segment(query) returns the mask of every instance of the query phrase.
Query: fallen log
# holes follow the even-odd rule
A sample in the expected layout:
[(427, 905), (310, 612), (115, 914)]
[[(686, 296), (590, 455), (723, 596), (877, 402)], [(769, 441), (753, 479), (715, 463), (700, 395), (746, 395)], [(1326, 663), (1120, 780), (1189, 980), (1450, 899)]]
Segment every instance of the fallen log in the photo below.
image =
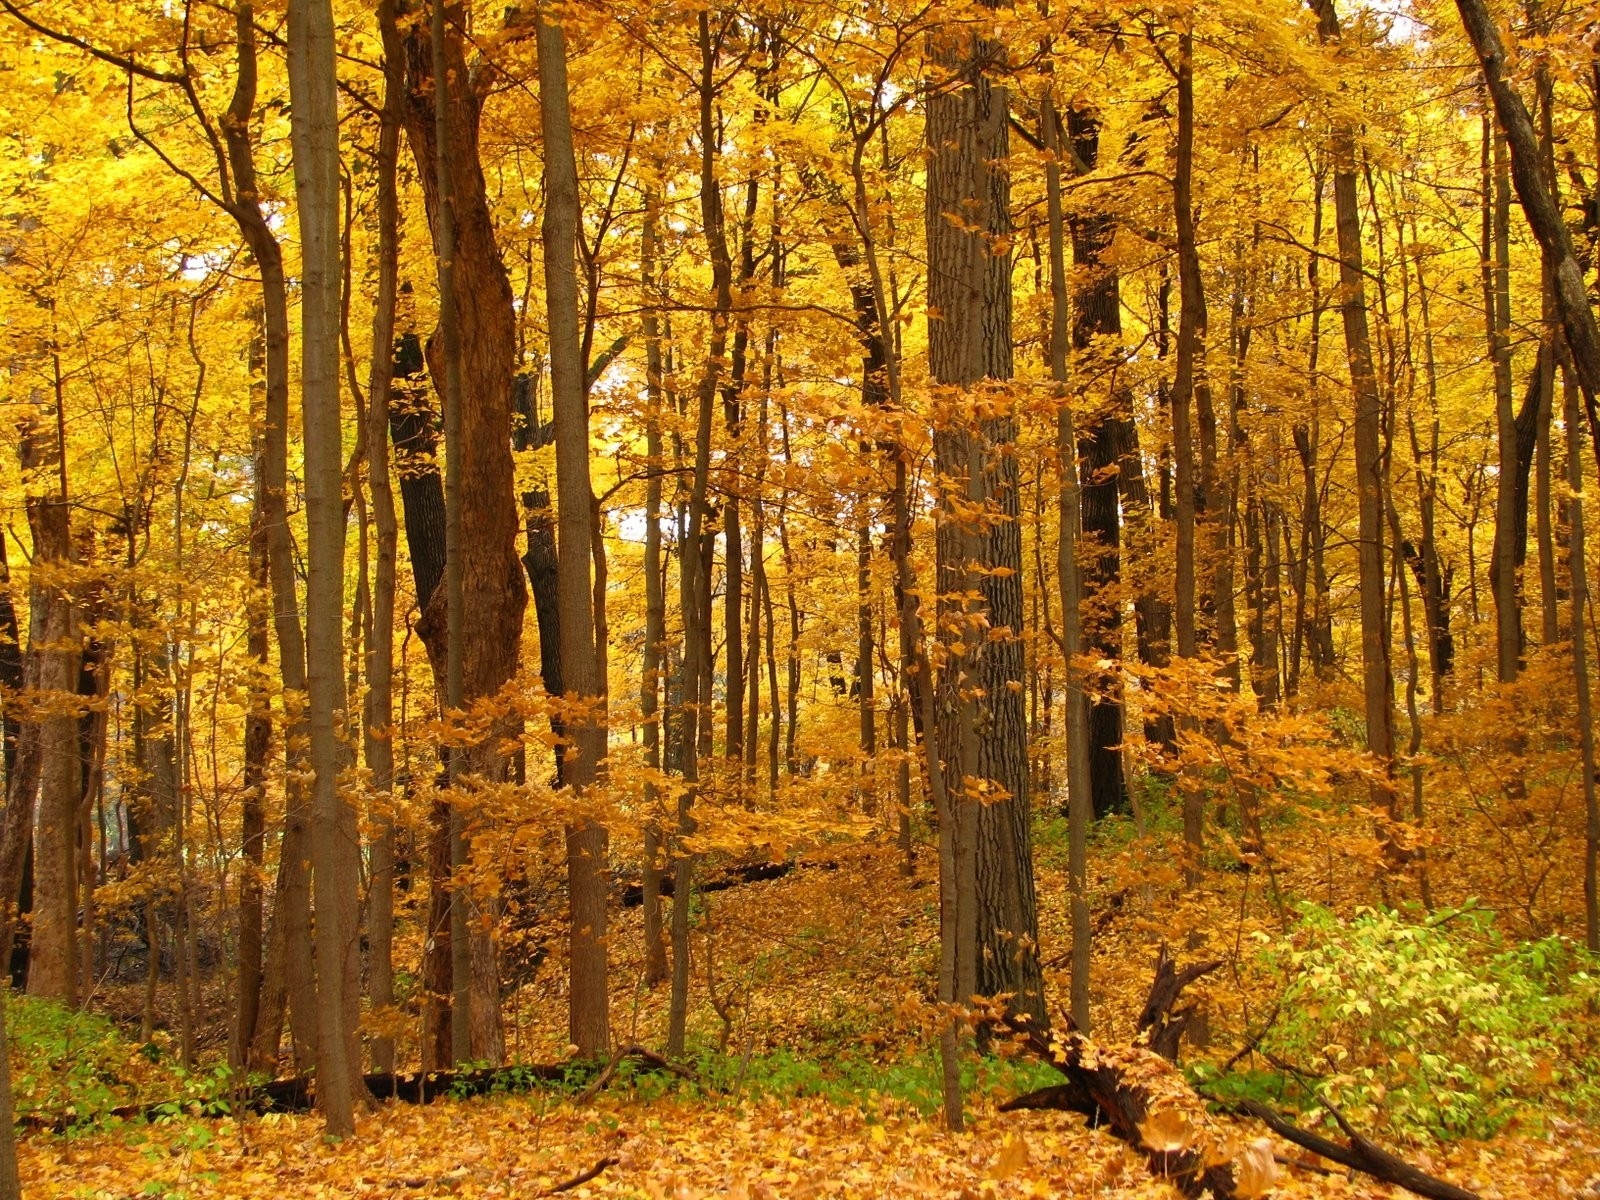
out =
[[(549, 1064), (521, 1064), (467, 1070), (368, 1074), (363, 1077), (368, 1093), (376, 1099), (425, 1104), (443, 1097), (463, 1098), (494, 1093), (526, 1091), (541, 1084), (560, 1083), (574, 1086), (588, 1082), (591, 1088), (580, 1095), (580, 1103), (587, 1100), (613, 1077), (623, 1059), (636, 1059), (645, 1070), (663, 1070), (692, 1078), (692, 1071), (641, 1047), (629, 1045), (607, 1062), (583, 1061)], [(314, 1080), (304, 1075), (235, 1089), (235, 1093), (202, 1100), (170, 1101), (116, 1107), (90, 1119), (116, 1118), (153, 1120), (188, 1112), (198, 1105), (202, 1115), (222, 1115), (235, 1112), (286, 1113), (311, 1111), (315, 1104)], [(31, 1113), (16, 1118), (20, 1127), (63, 1133), (81, 1121), (79, 1116)]]
[(1304, 1129), (1269, 1107), (1250, 1100), (1221, 1105), (1194, 1091), (1175, 1067), (1177, 1045), (1195, 1005), (1178, 1008), (1179, 997), (1188, 984), (1221, 965), (1204, 961), (1179, 970), (1163, 946), (1150, 994), (1140, 1018), (1138, 1040), (1128, 1047), (1101, 1047), (1074, 1030), (1053, 1034), (1038, 1030), (1019, 1017), (1008, 1021), (1018, 1044), (1062, 1073), (1064, 1083), (1018, 1096), (999, 1110), (1052, 1109), (1082, 1113), (1143, 1154), (1153, 1174), (1170, 1179), (1188, 1196), (1208, 1191), (1219, 1200), (1238, 1200), (1263, 1194), (1271, 1184), (1273, 1157), (1259, 1142), (1245, 1147), (1215, 1130), (1207, 1108), (1208, 1101), (1228, 1115), (1255, 1118), (1283, 1139), (1341, 1165), (1433, 1200), (1480, 1200), (1477, 1194), (1426, 1173), (1358, 1133), (1334, 1107), (1325, 1105), (1350, 1142), (1345, 1146)]
[[(778, 862), (750, 863), (728, 868), (694, 884), (695, 891), (702, 893), (719, 892), (752, 883), (768, 881), (784, 877), (798, 868), (832, 871), (839, 869), (839, 862), (822, 858), (822, 860), (789, 860)], [(620, 903), (623, 908), (638, 907), (644, 903), (643, 882), (629, 882), (620, 888)], [(665, 898), (672, 898), (674, 885), (672, 876), (666, 873), (661, 880), (661, 895)]]
[(1345, 1146), (1298, 1126), (1281, 1113), (1259, 1102), (1243, 1100), (1218, 1105), (1223, 1111), (1249, 1116), (1259, 1120), (1285, 1140), (1348, 1168), (1400, 1187), (1431, 1200), (1481, 1200), (1478, 1194), (1433, 1176), (1384, 1149), (1354, 1129), (1339, 1111), (1324, 1104), (1351, 1143)]
[(1030, 1093), (1001, 1106), (1001, 1112), (1027, 1108), (1054, 1108), (1086, 1114), (1143, 1155), (1151, 1174), (1169, 1180), (1188, 1196), (1207, 1191), (1221, 1200), (1258, 1194), (1237, 1186), (1234, 1161), (1237, 1151), (1214, 1129), (1205, 1106), (1171, 1062), (1146, 1046), (1102, 1047), (1078, 1032), (1048, 1033), (1032, 1028), (1020, 1016), (1010, 1022), (1015, 1041), (1041, 1060), (1052, 1065), (1066, 1078), (1063, 1084)]

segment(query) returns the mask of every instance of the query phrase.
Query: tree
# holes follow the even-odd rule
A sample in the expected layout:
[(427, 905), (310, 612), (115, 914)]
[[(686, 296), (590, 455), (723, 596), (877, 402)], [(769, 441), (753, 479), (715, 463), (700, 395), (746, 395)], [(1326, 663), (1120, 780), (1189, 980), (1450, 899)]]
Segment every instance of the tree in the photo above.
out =
[(302, 406), (305, 441), (308, 539), (307, 654), (311, 749), (317, 986), (320, 1014), (317, 1056), (318, 1097), (331, 1135), (348, 1136), (354, 1132), (354, 1109), (360, 1089), (359, 1004), (360, 965), (357, 917), (358, 844), (354, 811), (339, 784), (341, 760), (337, 726), (344, 705), (342, 632), (344, 548), (343, 474), (339, 374), (340, 280), (338, 113), (333, 12), (330, 0), (295, 0), (289, 10), (289, 74), (293, 104), (293, 149), (303, 257)]
[(929, 159), (926, 230), (929, 253), (929, 362), (931, 375), (945, 390), (935, 414), (934, 441), (942, 492), (937, 549), (945, 660), (941, 686), (940, 740), (947, 772), (962, 782), (953, 802), (958, 920), (972, 928), (959, 935), (973, 962), (958, 948), (957, 995), (1011, 993), (1016, 1009), (1042, 1021), (1045, 1015), (1038, 961), (1021, 642), (1023, 614), (1015, 415), (1002, 383), (1012, 376), (1009, 185), (996, 164), (1007, 155), (1008, 94), (989, 73), (1004, 60), (1002, 47), (964, 29), (937, 34), (936, 57), (953, 76), (930, 96), (927, 108)]
[[(573, 148), (563, 26), (541, 11), (537, 25), (546, 199), (543, 233), (560, 527), (559, 552), (560, 654), (565, 695), (575, 712), (565, 726), (572, 745), (566, 757), (565, 780), (580, 794), (595, 788), (606, 749), (606, 723), (598, 704), (602, 691), (596, 658), (590, 588), (592, 494), (585, 365), (580, 358), (575, 250), (580, 224), (578, 184)], [(607, 831), (597, 818), (581, 815), (566, 831), (571, 927), (570, 1037), (583, 1056), (602, 1057), (609, 1049), (609, 1005), (606, 939)]]

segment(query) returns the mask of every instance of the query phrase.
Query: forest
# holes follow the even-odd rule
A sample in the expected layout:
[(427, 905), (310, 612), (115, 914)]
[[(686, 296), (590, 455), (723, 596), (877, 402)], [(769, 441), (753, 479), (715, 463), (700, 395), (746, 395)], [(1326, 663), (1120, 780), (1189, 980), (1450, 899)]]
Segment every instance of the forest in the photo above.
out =
[(1592, 681), (1600, 652), (1585, 501), (1600, 474), (1600, 15), (1574, 0), (691, 0), (374, 0), (0, 1), (0, 963), (0, 1200), (332, 1196), (888, 1197), (1600, 1197), (1600, 806)]

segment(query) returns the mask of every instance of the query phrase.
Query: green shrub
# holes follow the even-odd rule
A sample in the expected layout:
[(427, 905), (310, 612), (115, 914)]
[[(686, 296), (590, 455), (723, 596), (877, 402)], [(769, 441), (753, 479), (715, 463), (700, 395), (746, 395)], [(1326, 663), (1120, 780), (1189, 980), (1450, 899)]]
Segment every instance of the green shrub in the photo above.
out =
[(186, 1072), (155, 1043), (138, 1043), (128, 1038), (105, 1017), (35, 997), (10, 992), (5, 1001), (11, 1056), (15, 1110), (18, 1120), (68, 1130), (101, 1125), (122, 1107), (150, 1106), (156, 1120), (194, 1115), (216, 1115), (225, 1109), (232, 1075), (226, 1066)]
[[(1268, 948), (1267, 958), (1286, 983), (1281, 1010), (1260, 1044), (1269, 1059), (1304, 1072), (1320, 1096), (1366, 1124), (1386, 1124), (1398, 1132), (1446, 1137), (1491, 1135), (1524, 1106), (1589, 1109), (1600, 1093), (1600, 980), (1594, 961), (1570, 940), (1557, 937), (1507, 946), (1496, 931), (1492, 914), (1470, 904), (1414, 924), (1393, 911), (1363, 910), (1348, 921), (1314, 905), (1303, 905), (1301, 925), (1291, 938)], [(1269, 1079), (1245, 1077), (1236, 1087), (1258, 1089), (1270, 1086)]]

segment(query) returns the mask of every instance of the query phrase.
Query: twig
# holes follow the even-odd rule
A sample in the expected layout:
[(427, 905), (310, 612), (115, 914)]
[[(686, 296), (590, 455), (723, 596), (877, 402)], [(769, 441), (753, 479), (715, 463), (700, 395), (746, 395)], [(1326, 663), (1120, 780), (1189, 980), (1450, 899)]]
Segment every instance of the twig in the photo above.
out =
[(611, 1081), (623, 1060), (632, 1058), (658, 1070), (664, 1070), (693, 1081), (695, 1074), (690, 1068), (674, 1063), (658, 1054), (638, 1044), (630, 1044), (619, 1048), (601, 1071), (576, 1099), (578, 1105), (588, 1104)]
[(602, 1158), (589, 1168), (541, 1193), (544, 1196), (553, 1196), (576, 1188), (594, 1179), (620, 1160), (614, 1155), (609, 1155)]

